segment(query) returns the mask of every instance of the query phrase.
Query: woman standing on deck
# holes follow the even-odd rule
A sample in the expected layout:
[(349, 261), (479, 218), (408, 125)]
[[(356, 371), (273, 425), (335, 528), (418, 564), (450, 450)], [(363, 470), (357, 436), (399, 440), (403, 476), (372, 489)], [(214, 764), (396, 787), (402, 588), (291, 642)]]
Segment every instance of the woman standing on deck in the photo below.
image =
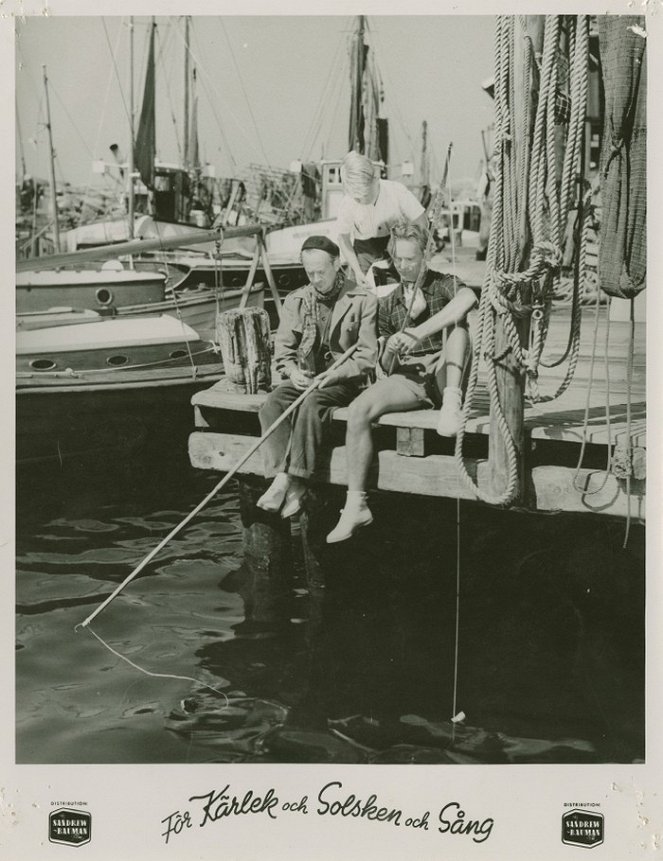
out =
[(373, 263), (382, 261), (382, 268), (386, 270), (392, 265), (387, 249), (391, 227), (403, 220), (427, 228), (427, 216), (424, 208), (410, 191), (401, 183), (389, 180), (380, 179), (378, 169), (368, 157), (353, 151), (346, 156), (341, 167), (341, 176), (345, 194), (340, 204), (337, 219), (338, 243), (359, 287), (371, 287), (366, 278), (367, 272)]

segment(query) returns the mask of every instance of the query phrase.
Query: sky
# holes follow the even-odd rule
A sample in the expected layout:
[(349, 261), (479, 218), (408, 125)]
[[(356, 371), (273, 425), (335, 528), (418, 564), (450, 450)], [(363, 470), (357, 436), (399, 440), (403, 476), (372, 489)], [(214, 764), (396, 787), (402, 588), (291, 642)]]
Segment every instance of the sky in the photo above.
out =
[[(193, 16), (190, 48), (197, 69), (198, 120), (201, 157), (215, 166), (216, 176), (232, 176), (253, 162), (285, 168), (295, 159), (342, 158), (347, 150), (349, 94), (348, 42), (355, 22), (352, 16)], [(43, 69), (46, 65), (57, 180), (80, 186), (110, 182), (91, 171), (95, 159), (110, 161), (109, 145), (116, 142), (125, 153), (129, 142), (129, 17), (57, 17), (29, 16), (17, 22), (16, 53), (16, 173), (21, 177), (23, 157), (27, 173), (45, 178), (49, 175)], [(493, 16), (377, 16), (368, 18), (369, 40), (382, 75), (385, 93), (384, 114), (390, 119), (391, 161), (396, 176), (403, 161), (419, 161), (422, 121), (427, 119), (434, 181), (439, 177), (449, 142), (454, 142), (450, 178), (476, 177), (483, 154), (481, 133), (493, 120), (493, 103), (480, 85), (493, 71)], [(183, 125), (184, 17), (157, 17), (157, 158), (178, 163)], [(134, 112), (137, 124), (142, 96), (150, 18), (134, 17)]]

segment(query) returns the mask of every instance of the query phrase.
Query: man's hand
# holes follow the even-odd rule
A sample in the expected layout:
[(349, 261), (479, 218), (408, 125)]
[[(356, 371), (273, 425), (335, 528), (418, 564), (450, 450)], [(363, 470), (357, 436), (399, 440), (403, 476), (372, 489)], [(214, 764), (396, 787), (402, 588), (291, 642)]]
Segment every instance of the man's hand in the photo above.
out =
[(295, 367), (290, 373), (290, 380), (294, 387), (299, 391), (304, 391), (310, 386), (313, 380), (313, 374), (308, 371), (305, 371)]
[(386, 346), (386, 350), (397, 355), (405, 355), (414, 349), (418, 342), (417, 338), (406, 330), (405, 331), (396, 333), (391, 336), (387, 342)]
[(338, 376), (334, 373), (323, 372), (319, 377), (321, 381), (318, 387), (320, 389), (333, 385), (339, 382)]

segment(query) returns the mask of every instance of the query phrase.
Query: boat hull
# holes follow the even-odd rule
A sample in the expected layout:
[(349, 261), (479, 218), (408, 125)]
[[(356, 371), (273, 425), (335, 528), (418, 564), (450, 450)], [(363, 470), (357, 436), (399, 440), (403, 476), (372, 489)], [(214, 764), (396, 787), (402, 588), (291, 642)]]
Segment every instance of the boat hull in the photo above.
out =
[(16, 467), (25, 470), (50, 463), (63, 465), (94, 459), (98, 461), (132, 457), (149, 445), (151, 451), (180, 449), (185, 454), (191, 413), (190, 399), (195, 392), (208, 387), (222, 376), (222, 367), (219, 363), (198, 367), (194, 378), (191, 369), (177, 368), (98, 374), (71, 380), (64, 376), (45, 384), (42, 378), (20, 382), (16, 397)]
[(143, 305), (163, 302), (165, 298), (166, 276), (161, 272), (103, 269), (42, 271), (17, 273), (16, 281), (16, 314), (43, 312), (55, 307), (67, 307), (77, 310), (86, 309), (109, 313), (124, 306), (139, 304)]

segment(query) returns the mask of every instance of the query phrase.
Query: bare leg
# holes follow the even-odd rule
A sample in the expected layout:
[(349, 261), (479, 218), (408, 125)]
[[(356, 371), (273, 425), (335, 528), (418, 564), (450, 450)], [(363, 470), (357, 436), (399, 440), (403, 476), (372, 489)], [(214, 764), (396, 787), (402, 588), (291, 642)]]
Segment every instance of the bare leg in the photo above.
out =
[(346, 446), (348, 469), (348, 491), (364, 491), (373, 456), (373, 448), (371, 423), (384, 414), (390, 412), (408, 411), (420, 408), (422, 404), (412, 392), (402, 385), (402, 379), (396, 375), (384, 380), (380, 380), (364, 392), (350, 404), (348, 415), (346, 437)]
[(372, 523), (373, 518), (366, 502), (365, 488), (373, 454), (371, 423), (386, 412), (407, 411), (419, 408), (422, 404), (416, 394), (410, 390), (402, 376), (395, 375), (387, 379), (381, 380), (363, 393), (350, 405), (347, 424), (346, 443), (348, 470), (348, 489), (346, 503), (336, 527), (327, 535), (327, 543), (334, 543), (347, 540), (360, 528)]
[(441, 436), (452, 437), (456, 435), (462, 424), (463, 418), (462, 404), (463, 392), (467, 377), (471, 349), (468, 330), (464, 327), (458, 326), (449, 333), (443, 354), (436, 368), (435, 377), (437, 387), (442, 396), (442, 405), (438, 418), (437, 431)]
[(462, 389), (469, 362), (470, 342), (468, 330), (462, 326), (456, 326), (449, 333), (444, 350), (435, 371), (436, 383), (441, 394), (446, 386)]

